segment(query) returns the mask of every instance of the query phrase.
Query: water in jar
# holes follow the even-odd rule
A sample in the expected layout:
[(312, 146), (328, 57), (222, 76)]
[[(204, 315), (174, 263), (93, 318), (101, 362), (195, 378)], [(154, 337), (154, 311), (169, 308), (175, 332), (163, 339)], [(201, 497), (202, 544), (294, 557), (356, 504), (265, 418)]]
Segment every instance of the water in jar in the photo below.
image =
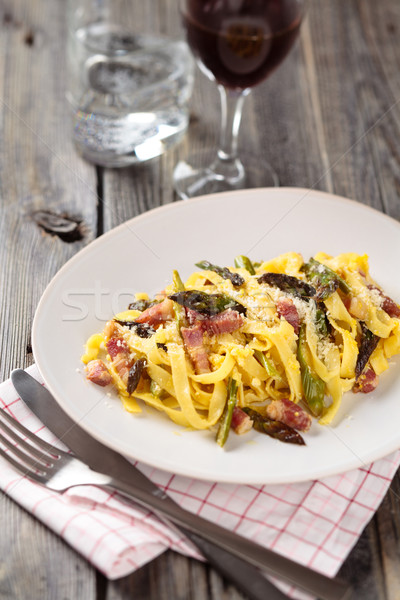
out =
[(159, 155), (182, 138), (188, 124), (188, 102), (193, 88), (193, 61), (185, 43), (154, 36), (135, 34), (123, 30), (120, 26), (97, 22), (70, 32), (69, 55), (69, 87), (68, 96), (73, 112), (73, 138), (78, 149), (85, 158), (99, 165), (120, 167), (143, 162)]

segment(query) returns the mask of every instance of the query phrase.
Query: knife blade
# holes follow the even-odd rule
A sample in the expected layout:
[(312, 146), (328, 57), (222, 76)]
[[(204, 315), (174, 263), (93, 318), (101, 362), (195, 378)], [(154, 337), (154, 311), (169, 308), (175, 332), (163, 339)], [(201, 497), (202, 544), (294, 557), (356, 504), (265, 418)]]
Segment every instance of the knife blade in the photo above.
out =
[[(201, 528), (197, 524), (196, 531), (191, 530), (191, 519), (197, 519), (195, 515), (187, 513), (133, 465), (118, 453), (94, 439), (65, 413), (48, 390), (23, 370), (17, 369), (10, 374), (12, 382), (20, 397), (38, 418), (54, 433), (81, 459), (93, 469), (110, 476), (118, 483), (115, 487), (121, 491), (135, 496), (142, 505), (156, 507), (155, 514), (172, 527), (176, 526), (181, 531), (195, 544), (214, 567), (223, 575), (232, 581), (252, 600), (258, 600), (268, 598), (272, 600), (282, 600), (287, 597), (270, 583), (254, 565), (265, 569), (272, 574), (282, 578), (325, 600), (343, 600), (349, 597), (351, 587), (336, 579), (331, 579), (271, 551), (229, 531), (215, 525), (203, 519)], [(174, 521), (174, 526), (162, 516), (163, 512)], [(242, 559), (252, 560), (253, 565)], [(219, 529), (219, 538), (214, 534)]]

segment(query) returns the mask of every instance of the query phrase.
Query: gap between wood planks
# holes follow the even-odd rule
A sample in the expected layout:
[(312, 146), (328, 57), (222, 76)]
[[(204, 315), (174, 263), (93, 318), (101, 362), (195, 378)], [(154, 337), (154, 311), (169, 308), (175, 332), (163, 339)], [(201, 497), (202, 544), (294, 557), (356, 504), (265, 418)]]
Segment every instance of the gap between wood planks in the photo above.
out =
[(97, 193), (97, 218), (96, 237), (98, 237), (104, 233), (104, 205), (103, 207), (104, 195), (103, 183), (104, 179), (104, 168), (96, 165), (96, 169), (97, 187), (96, 189)]

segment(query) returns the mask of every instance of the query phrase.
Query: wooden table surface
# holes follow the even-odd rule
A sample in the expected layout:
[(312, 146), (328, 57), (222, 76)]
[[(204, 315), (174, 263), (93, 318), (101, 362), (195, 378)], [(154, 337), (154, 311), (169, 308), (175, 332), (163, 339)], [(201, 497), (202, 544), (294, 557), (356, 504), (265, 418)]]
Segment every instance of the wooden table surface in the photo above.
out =
[[(189, 133), (184, 142), (157, 161), (137, 168), (117, 170), (97, 168), (78, 157), (71, 143), (65, 88), (66, 1), (58, 0), (0, 0), (0, 377), (6, 380), (12, 368), (28, 366), (33, 360), (29, 337), (33, 316), (42, 291), (64, 262), (101, 233), (150, 208), (175, 201), (170, 177), (176, 160), (190, 149), (201, 151), (206, 145), (215, 144), (219, 121), (217, 89), (202, 74), (197, 74)], [(400, 220), (400, 0), (310, 0), (307, 18), (301, 30), (300, 40), (286, 62), (246, 100), (241, 133), (240, 152), (263, 152), (277, 170), (282, 185), (319, 189), (342, 195), (374, 207)], [(6, 496), (2, 495), (0, 506), (0, 598), (5, 599), (56, 600), (118, 600), (129, 597), (135, 600), (236, 600), (244, 597), (207, 566), (170, 552), (122, 580), (109, 582), (82, 558)], [(398, 474), (379, 509), (341, 569), (342, 578), (353, 583), (356, 600), (398, 600), (400, 596), (400, 480)], [(174, 34), (180, 29), (176, 0), (147, 0), (147, 16), (156, 32)], [(65, 241), (44, 231), (38, 224), (38, 210), (69, 217), (79, 223), (75, 241)]]

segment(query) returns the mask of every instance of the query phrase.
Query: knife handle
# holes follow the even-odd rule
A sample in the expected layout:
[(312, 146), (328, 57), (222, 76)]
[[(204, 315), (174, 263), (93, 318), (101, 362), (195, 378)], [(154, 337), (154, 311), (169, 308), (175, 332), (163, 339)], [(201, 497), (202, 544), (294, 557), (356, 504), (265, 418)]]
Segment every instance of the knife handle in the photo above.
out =
[[(174, 502), (159, 488), (153, 495), (144, 489), (111, 478), (107, 485), (121, 492), (148, 509), (165, 517), (179, 528), (188, 531), (202, 539), (215, 545), (239, 559), (249, 562), (255, 567), (265, 570), (266, 572), (310, 593), (322, 600), (349, 600), (351, 591), (350, 586), (339, 580), (330, 578), (324, 575), (257, 544), (250, 540), (184, 509)], [(231, 578), (232, 573), (228, 571)]]
[(226, 579), (235, 584), (238, 589), (242, 591), (249, 600), (288, 600), (288, 596), (283, 593), (276, 587), (255, 567), (241, 559), (197, 535), (191, 531), (186, 530), (182, 527), (179, 527), (180, 531), (199, 549), (210, 564)]

